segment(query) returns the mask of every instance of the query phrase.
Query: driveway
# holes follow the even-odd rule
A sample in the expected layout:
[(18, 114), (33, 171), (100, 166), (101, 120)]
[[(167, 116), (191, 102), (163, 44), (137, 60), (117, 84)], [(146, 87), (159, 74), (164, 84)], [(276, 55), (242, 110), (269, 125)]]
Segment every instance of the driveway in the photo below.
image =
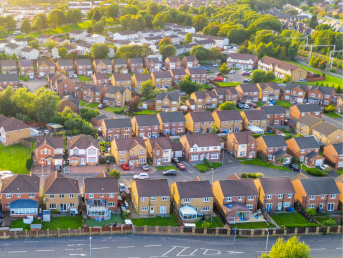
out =
[(42, 79), (38, 79), (36, 76), (34, 79), (30, 79), (29, 81), (19, 81), (24, 85), (22, 86), (28, 89), (33, 93), (37, 90), (43, 86), (48, 84), (45, 79), (45, 77), (42, 77)]

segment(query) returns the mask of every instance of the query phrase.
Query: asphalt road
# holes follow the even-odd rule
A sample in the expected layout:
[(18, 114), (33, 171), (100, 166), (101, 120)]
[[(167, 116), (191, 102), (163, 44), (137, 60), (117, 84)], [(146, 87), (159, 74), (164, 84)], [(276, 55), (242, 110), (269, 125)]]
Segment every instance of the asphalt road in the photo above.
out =
[[(194, 258), (211, 256), (222, 257), (237, 257), (241, 258), (252, 257), (259, 257), (265, 250), (266, 242), (266, 238), (240, 239), (236, 239), (234, 243), (234, 237), (212, 237), (190, 236), (166, 236), (130, 235), (122, 236), (93, 236), (90, 243), (89, 237), (54, 238), (31, 239), (25, 240), (21, 239), (0, 241), (0, 257), (9, 258), (23, 257), (27, 258), (66, 257), (82, 257), (105, 258), (109, 257), (128, 258), (146, 258), (169, 257), (194, 257)], [(323, 236), (304, 236), (299, 239), (310, 245), (312, 257), (342, 257), (342, 236), (338, 235)], [(270, 238), (267, 250), (268, 252), (278, 238)]]
[(343, 120), (341, 116), (341, 118), (336, 118), (336, 119), (329, 117), (324, 114), (322, 116), (322, 120), (332, 124), (342, 129), (343, 129), (343, 122), (342, 124)]

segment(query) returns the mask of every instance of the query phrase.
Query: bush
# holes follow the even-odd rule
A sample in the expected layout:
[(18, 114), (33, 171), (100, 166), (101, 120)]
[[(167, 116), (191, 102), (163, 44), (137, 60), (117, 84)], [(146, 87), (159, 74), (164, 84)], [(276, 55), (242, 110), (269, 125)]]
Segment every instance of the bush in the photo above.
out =
[(328, 227), (337, 226), (337, 222), (336, 220), (332, 218), (328, 218), (328, 219), (323, 221), (321, 224), (323, 227)]
[(33, 163), (33, 159), (31, 158), (29, 159), (27, 159), (26, 166), (27, 170), (30, 170), (32, 167)]
[(306, 172), (311, 175), (316, 176), (323, 176), (327, 175), (325, 173), (321, 171), (316, 168), (311, 168), (306, 171)]
[(146, 100), (146, 98), (145, 97), (141, 97), (140, 100), (142, 102)]
[(329, 71), (333, 73), (336, 73), (337, 71), (337, 70), (333, 68), (332, 67)]
[(241, 174), (241, 178), (246, 178), (244, 179), (248, 178), (248, 174), (244, 172), (244, 173)]
[(315, 210), (312, 208), (308, 209), (306, 209), (306, 211), (309, 215), (314, 216), (317, 214)]
[(110, 155), (105, 158), (110, 162), (111, 162), (115, 163), (115, 159), (114, 156)]
[(204, 162), (209, 168), (213, 168), (213, 164), (207, 159), (205, 157)]
[(124, 216), (124, 220), (129, 219), (128, 212), (126, 210), (123, 214)]

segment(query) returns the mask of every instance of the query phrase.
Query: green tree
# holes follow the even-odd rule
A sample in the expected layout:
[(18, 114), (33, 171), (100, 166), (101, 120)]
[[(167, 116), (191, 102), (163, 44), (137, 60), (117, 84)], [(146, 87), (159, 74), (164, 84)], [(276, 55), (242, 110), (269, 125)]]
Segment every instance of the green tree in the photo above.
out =
[(266, 44), (262, 42), (261, 42), (255, 50), (258, 57), (260, 59), (265, 55), (266, 51)]
[(95, 11), (95, 9), (94, 8), (90, 9), (88, 12), (87, 10), (86, 16), (87, 21), (88, 20), (92, 20), (93, 15)]
[(163, 45), (159, 47), (159, 52), (162, 56), (163, 54), (163, 59), (164, 59), (170, 56), (175, 56), (176, 54), (176, 48), (172, 45)]
[(96, 8), (92, 17), (92, 20), (97, 21), (97, 22), (101, 20), (102, 15), (99, 9), (97, 8)]
[(13, 16), (12, 15), (8, 15), (4, 18), (3, 23), (5, 24), (5, 28), (8, 30), (15, 30), (17, 25), (17, 22), (15, 21)]
[(192, 82), (190, 77), (188, 76), (190, 75), (186, 75), (181, 81), (179, 84), (179, 88), (180, 88), (182, 92), (184, 92), (189, 95), (196, 91), (198, 91), (201, 87), (200, 85), (195, 82)]
[(293, 42), (290, 46), (288, 50), (288, 56), (291, 60), (295, 60), (297, 55), (298, 48), (298, 44), (295, 42)]
[(80, 115), (82, 118), (83, 119), (89, 122), (91, 122), (91, 119), (101, 114), (100, 113), (98, 110), (87, 108), (81, 108), (80, 111)]
[(16, 54), (14, 52), (12, 55), (12, 60), (16, 60), (18, 63), (18, 58)]
[(168, 45), (172, 45), (172, 41), (171, 40), (169, 37), (164, 37), (158, 44), (159, 47)]
[(56, 115), (58, 111), (58, 103), (60, 99), (55, 92), (48, 90), (47, 91), (44, 87), (39, 89), (33, 94), (35, 95), (34, 108), (35, 120), (40, 122), (44, 122), (46, 123), (50, 122), (50, 119)]
[(98, 59), (102, 59), (107, 58), (109, 52), (109, 48), (107, 44), (105, 43), (96, 43), (92, 45), (90, 49), (92, 58)]
[(160, 88), (156, 88), (153, 90), (153, 94), (155, 98), (157, 94), (162, 92)]
[(219, 67), (219, 72), (224, 75), (225, 75), (229, 74), (230, 70), (227, 65), (228, 64), (224, 63), (220, 66), (222, 67)]
[(264, 253), (259, 257), (262, 258), (272, 258), (276, 257), (281, 258), (310, 258), (310, 249), (308, 245), (307, 245), (303, 242), (299, 242), (299, 237), (295, 236), (293, 236), (286, 241), (285, 242), (283, 238), (279, 238), (275, 244), (272, 247), (269, 253)]
[(247, 38), (248, 40), (248, 34), (246, 30), (243, 27), (239, 26), (233, 26), (235, 27), (228, 31), (227, 37), (231, 43), (240, 44), (246, 40)]
[(144, 19), (147, 27), (152, 28), (153, 28), (152, 21), (153, 23), (154, 18), (155, 17), (149, 14), (147, 14), (143, 16)]
[(310, 21), (308, 25), (310, 28), (315, 29), (319, 24), (318, 25), (318, 20), (316, 15), (313, 15), (310, 20)]
[(160, 29), (164, 28), (165, 26), (165, 24), (163, 16), (159, 13), (155, 16), (155, 17), (153, 21), (152, 22), (153, 28)]
[(208, 59), (210, 60), (214, 60), (221, 59), (223, 55), (222, 54), (221, 49), (217, 47), (212, 47), (212, 49), (211, 47), (209, 51), (209, 55)]
[(265, 76), (266, 72), (264, 71), (258, 70), (254, 70), (252, 73), (251, 78), (251, 82), (253, 83), (264, 82), (265, 80)]
[(205, 35), (217, 36), (220, 29), (221, 25), (217, 23), (211, 23), (205, 27), (202, 32)]
[(275, 80), (276, 76), (275, 78), (275, 75), (273, 71), (270, 71), (266, 72), (265, 76), (265, 80), (266, 82), (270, 82), (274, 80)]
[(62, 59), (63, 57), (63, 59), (67, 57), (68, 53), (67, 49), (64, 47), (62, 47), (58, 49), (58, 54)]
[(30, 44), (28, 45), (35, 49), (39, 50), (40, 46), (37, 42), (38, 41), (32, 40), (34, 41), (31, 41), (27, 44)]
[(114, 3), (110, 5), (105, 8), (106, 12), (106, 14), (108, 17), (112, 17), (114, 19), (118, 18), (118, 17), (120, 13), (120, 8), (118, 4)]
[(315, 57), (316, 56), (312, 56), (310, 60), (309, 64), (311, 67), (318, 68), (318, 66), (320, 59)]
[(319, 62), (318, 67), (321, 71), (322, 70), (326, 69), (326, 64), (327, 64), (326, 60), (323, 60)]
[(219, 105), (218, 109), (223, 110), (236, 110), (237, 108), (236, 109), (236, 104), (234, 102), (230, 101), (227, 101)]
[(78, 25), (76, 24), (82, 22), (82, 14), (80, 9), (69, 9), (67, 12), (67, 21), (70, 23), (74, 23), (72, 24)]
[(149, 72), (147, 68), (146, 67), (142, 73), (143, 74), (148, 74)]
[(50, 49), (52, 49), (59, 46), (58, 42), (54, 41), (51, 39), (50, 39), (46, 41), (44, 45), (46, 47)]
[(291, 81), (291, 76), (290, 75), (286, 75), (286, 77), (283, 81), (283, 83), (286, 83)]
[(158, 5), (154, 2), (149, 2), (148, 6), (147, 7), (147, 11), (148, 11), (150, 15), (156, 16), (159, 13), (159, 9)]
[(118, 180), (119, 180), (122, 174), (118, 171), (116, 170), (111, 170), (109, 173), (109, 175), (117, 179)]
[(13, 100), (13, 97), (15, 93), (15, 89), (12, 87), (7, 87), (5, 90), (0, 92), (0, 114), (7, 117), (14, 115), (16, 110), (16, 106)]
[(137, 96), (136, 96), (129, 102), (128, 107), (129, 113), (133, 113), (138, 111), (138, 106), (140, 102), (140, 98)]
[(93, 32), (98, 34), (102, 34), (104, 31), (104, 27), (105, 27), (103, 22), (99, 21), (100, 22), (96, 22), (93, 26)]
[(192, 33), (187, 33), (185, 37), (184, 45), (185, 43), (185, 45), (191, 43), (192, 41)]
[(197, 46), (192, 47), (190, 51), (190, 54), (196, 56), (198, 60), (206, 60), (208, 56), (209, 50), (200, 45), (195, 45)]
[(152, 92), (152, 90), (154, 86), (152, 80), (148, 80), (142, 84), (141, 88), (141, 92), (143, 96), (144, 97), (148, 99), (150, 96)]
[(30, 32), (31, 30), (31, 24), (29, 20), (27, 19), (25, 19), (22, 23), (20, 29), (20, 31), (26, 34)]
[(67, 22), (67, 19), (65, 13), (61, 10), (57, 9), (53, 9), (49, 14), (47, 20), (50, 25), (55, 28), (61, 26)]
[(288, 9), (290, 10), (286, 10), (285, 13), (289, 13), (294, 16), (298, 15), (298, 11), (294, 9)]
[(7, 38), (9, 34), (5, 27), (3, 26), (1, 26), (0, 29), (0, 39), (2, 39)]
[(36, 15), (35, 15), (33, 19), (32, 25), (32, 29), (33, 28), (40, 31), (40, 30), (44, 29), (48, 27), (48, 23), (46, 14), (45, 13), (41, 13)]
[(120, 19), (121, 20), (119, 20), (123, 30), (127, 30), (130, 24), (131, 18), (131, 16), (129, 15), (123, 15), (125, 16), (121, 16)]
[(199, 31), (202, 31), (208, 24), (208, 20), (205, 14), (201, 14), (203, 15), (198, 15), (194, 18), (193, 23), (194, 28)]

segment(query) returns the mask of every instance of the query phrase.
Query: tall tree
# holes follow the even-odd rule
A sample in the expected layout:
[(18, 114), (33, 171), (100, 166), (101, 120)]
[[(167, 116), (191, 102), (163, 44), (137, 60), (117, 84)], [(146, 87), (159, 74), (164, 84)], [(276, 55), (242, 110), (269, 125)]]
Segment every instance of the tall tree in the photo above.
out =
[(316, 15), (313, 15), (310, 20), (309, 24), (308, 24), (310, 28), (315, 29), (319, 24), (318, 25), (318, 20)]
[(237, 108), (236, 109), (236, 104), (234, 102), (230, 101), (227, 101), (219, 105), (218, 109), (223, 110), (236, 110)]
[(205, 14), (201, 14), (203, 15), (198, 15), (194, 18), (193, 23), (194, 28), (197, 30), (202, 31), (208, 24), (208, 20)]
[(102, 59), (107, 58), (109, 52), (109, 48), (107, 44), (103, 43), (96, 43), (92, 45), (90, 49), (92, 58), (98, 59)]
[(293, 42), (290, 46), (288, 50), (288, 56), (291, 60), (295, 60), (296, 56), (297, 56), (298, 46), (297, 42), (295, 42), (297, 41)]
[(149, 81), (144, 82), (141, 87), (141, 92), (143, 96), (143, 97), (148, 98), (149, 98), (152, 92), (153, 86), (154, 86), (152, 81), (151, 80), (147, 80)]
[(102, 34), (104, 31), (104, 27), (105, 27), (103, 22), (99, 21), (100, 22), (96, 22), (93, 26), (93, 32), (98, 34)]
[(32, 26), (34, 28), (38, 30), (40, 30), (44, 29), (48, 27), (48, 23), (46, 14), (45, 13), (42, 13), (35, 15), (33, 19)]
[(114, 3), (110, 5), (105, 8), (106, 12), (106, 14), (108, 17), (112, 17), (114, 19), (118, 18), (118, 17), (120, 13), (120, 9), (118, 4)]
[(99, 9), (97, 7), (97, 10), (96, 8), (92, 17), (92, 20), (98, 21), (101, 20), (102, 15)]
[(80, 9), (69, 9), (67, 12), (67, 19), (69, 23), (74, 23), (72, 24), (78, 25), (76, 24), (82, 22), (82, 14)]
[(148, 6), (147, 7), (147, 11), (148, 11), (150, 15), (156, 16), (159, 13), (159, 9), (158, 5), (154, 2), (149, 2)]
[(29, 20), (27, 19), (26, 19), (22, 22), (21, 26), (20, 31), (26, 34), (30, 32), (31, 30), (31, 24)]
[(191, 76), (187, 75), (183, 78), (182, 79), (180, 83), (179, 82), (179, 87), (181, 90), (182, 91), (189, 95), (196, 91), (198, 91), (201, 87), (200, 85), (195, 82), (192, 82), (190, 77)]
[(46, 41), (44, 45), (46, 45), (44, 46), (50, 49), (54, 48), (59, 46), (58, 42), (57, 42), (53, 40), (50, 39)]
[(163, 29), (165, 26), (165, 24), (163, 16), (159, 13), (155, 16), (155, 17), (153, 21), (152, 22), (153, 28), (155, 28), (158, 29), (156, 28)]
[(196, 56), (198, 60), (206, 60), (208, 56), (209, 50), (200, 45), (195, 45), (197, 46), (192, 47), (190, 51), (190, 54)]
[(185, 37), (185, 39), (184, 44), (188, 44), (192, 42), (192, 33), (187, 33)]
[(56, 9), (55, 9), (51, 11), (48, 16), (48, 22), (53, 28), (61, 26), (67, 22), (67, 19), (65, 14), (62, 10)]
[(55, 92), (53, 92), (44, 88), (39, 88), (35, 93), (34, 112), (36, 116), (36, 121), (48, 123), (53, 116), (58, 112), (58, 103), (60, 99)]
[(170, 38), (169, 37), (165, 37), (159, 42), (158, 46), (159, 44), (159, 47), (168, 45), (172, 45), (172, 42)]
[(229, 73), (230, 69), (228, 67), (226, 63), (223, 63), (219, 69), (219, 72), (224, 75), (230, 74)]
[(176, 54), (176, 48), (172, 45), (163, 45), (159, 47), (159, 51), (162, 56), (163, 54), (163, 59), (164, 59), (170, 56), (175, 56)]
[(64, 47), (62, 47), (58, 49), (58, 55), (62, 58), (66, 58), (68, 54), (68, 52), (66, 48)]
[(7, 38), (9, 34), (5, 27), (3, 26), (1, 26), (0, 29), (0, 39), (2, 39)]
[(0, 92), (0, 114), (1, 114), (7, 117), (14, 115), (16, 110), (15, 104), (13, 101), (13, 97), (15, 93), (15, 91), (13, 87), (7, 87), (4, 91)]

